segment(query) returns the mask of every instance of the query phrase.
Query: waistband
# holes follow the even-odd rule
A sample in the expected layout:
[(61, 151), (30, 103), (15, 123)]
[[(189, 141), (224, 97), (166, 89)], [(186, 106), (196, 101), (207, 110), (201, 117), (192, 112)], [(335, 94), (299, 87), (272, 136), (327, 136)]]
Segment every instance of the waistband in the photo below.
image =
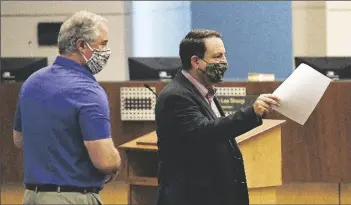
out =
[(98, 194), (100, 192), (101, 188), (99, 187), (81, 187), (62, 185), (44, 184), (38, 185), (40, 184), (26, 184), (25, 187), (26, 189), (31, 190), (37, 192), (58, 192), (56, 193), (65, 192), (70, 192), (89, 193), (94, 193)]

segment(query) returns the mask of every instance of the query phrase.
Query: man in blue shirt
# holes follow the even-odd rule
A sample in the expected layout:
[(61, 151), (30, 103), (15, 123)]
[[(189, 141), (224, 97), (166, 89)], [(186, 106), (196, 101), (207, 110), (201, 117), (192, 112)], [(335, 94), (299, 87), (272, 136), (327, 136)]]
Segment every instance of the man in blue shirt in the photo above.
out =
[(102, 204), (98, 194), (106, 182), (117, 175), (121, 162), (119, 153), (115, 147), (111, 137), (109, 106), (106, 93), (96, 80), (93, 75), (101, 71), (107, 62), (111, 52), (107, 47), (107, 20), (100, 16), (86, 11), (82, 11), (75, 14), (62, 24), (58, 37), (59, 55), (53, 64), (38, 71), (29, 77), (22, 86), (20, 93), (14, 120), (13, 132), (14, 142), (17, 147), (23, 147), (24, 155), (24, 182), (26, 186), (24, 198), (24, 204)]

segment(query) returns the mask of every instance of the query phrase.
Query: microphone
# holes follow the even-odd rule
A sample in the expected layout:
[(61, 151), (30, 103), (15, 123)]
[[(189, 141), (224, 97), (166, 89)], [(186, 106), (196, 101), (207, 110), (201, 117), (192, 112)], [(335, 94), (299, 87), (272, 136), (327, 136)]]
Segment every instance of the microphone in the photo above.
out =
[(158, 97), (158, 96), (148, 84), (144, 84), (144, 88), (145, 87), (150, 90), (153, 94), (155, 94), (156, 97)]

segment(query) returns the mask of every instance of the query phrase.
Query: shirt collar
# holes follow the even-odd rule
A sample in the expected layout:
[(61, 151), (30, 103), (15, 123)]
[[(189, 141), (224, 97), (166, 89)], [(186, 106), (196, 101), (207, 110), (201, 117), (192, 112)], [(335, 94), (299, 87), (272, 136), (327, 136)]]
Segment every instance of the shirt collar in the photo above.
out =
[(207, 88), (199, 82), (193, 77), (185, 70), (183, 70), (181, 71), (184, 76), (197, 88), (201, 95), (205, 98), (213, 98), (214, 94), (215, 96), (216, 89), (213, 85), (211, 88)]
[(93, 75), (87, 68), (80, 64), (72, 60), (62, 56), (57, 56), (53, 64), (61, 65), (62, 66), (67, 69), (72, 69), (76, 71), (80, 72), (84, 74), (95, 81), (96, 81), (95, 77)]

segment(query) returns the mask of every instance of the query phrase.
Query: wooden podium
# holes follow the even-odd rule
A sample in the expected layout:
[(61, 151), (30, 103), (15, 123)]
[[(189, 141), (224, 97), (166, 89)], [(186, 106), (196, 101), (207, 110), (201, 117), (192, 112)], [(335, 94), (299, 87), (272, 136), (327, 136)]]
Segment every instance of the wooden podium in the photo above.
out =
[[(343, 195), (344, 202), (341, 201), (340, 183), (313, 182), (295, 181), (295, 182), (284, 180), (284, 176), (289, 170), (285, 169), (283, 165), (294, 163), (293, 161), (287, 161), (285, 150), (290, 146), (282, 141), (282, 128), (286, 120), (264, 120), (262, 125), (236, 138), (243, 155), (245, 168), (249, 190), (250, 204), (343, 204), (350, 203), (350, 198), (346, 197), (351, 195), (351, 186), (347, 186), (344, 190)], [(154, 204), (156, 196), (157, 182), (157, 140), (156, 131), (150, 133), (122, 145), (118, 148), (125, 151), (127, 162), (127, 183), (129, 184), (128, 197), (129, 204)]]

